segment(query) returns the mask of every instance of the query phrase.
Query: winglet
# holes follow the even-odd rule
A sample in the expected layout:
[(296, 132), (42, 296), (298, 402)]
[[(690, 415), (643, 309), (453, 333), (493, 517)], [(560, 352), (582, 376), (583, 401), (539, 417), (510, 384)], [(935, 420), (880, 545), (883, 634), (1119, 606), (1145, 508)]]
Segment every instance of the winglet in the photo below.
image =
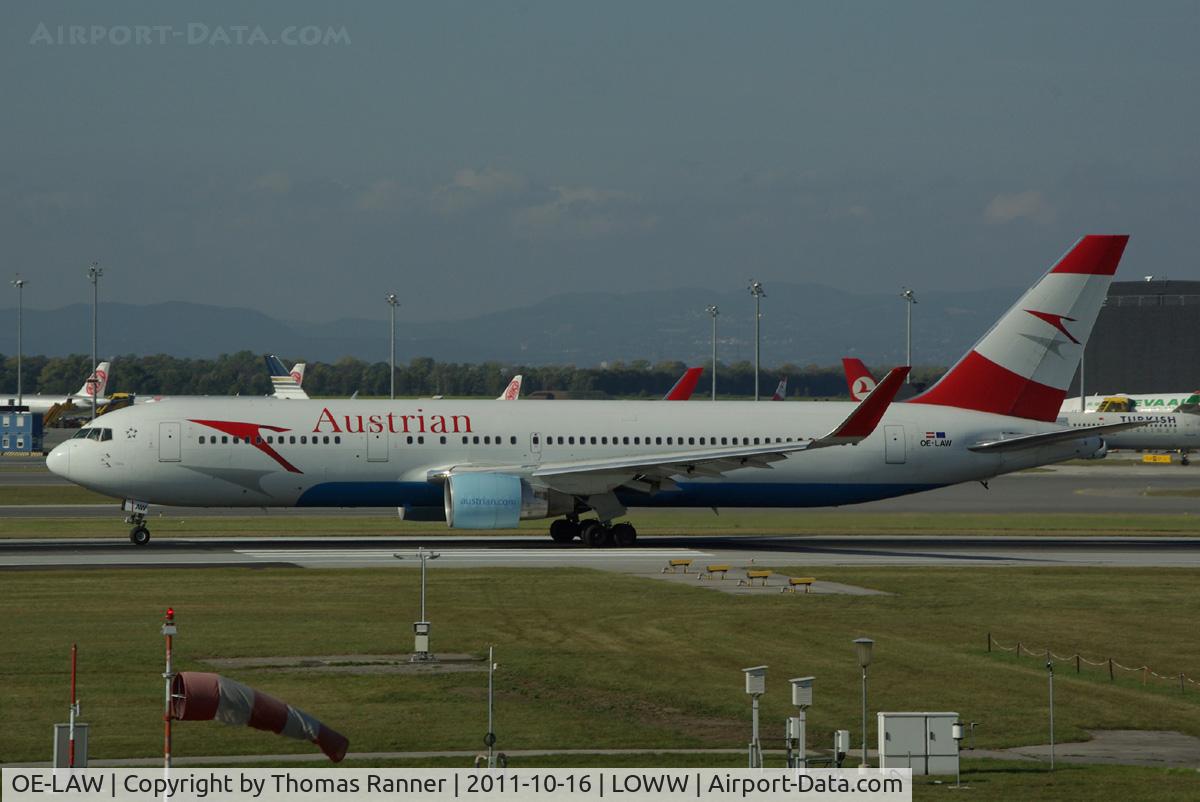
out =
[(850, 444), (855, 444), (871, 435), (877, 426), (886, 410), (893, 401), (910, 370), (908, 366), (893, 368), (887, 375), (853, 411), (846, 419), (828, 434), (813, 442), (813, 447)]
[(694, 392), (703, 371), (703, 367), (693, 367), (687, 369), (677, 382), (668, 392), (663, 400), (674, 401), (685, 401), (690, 399)]

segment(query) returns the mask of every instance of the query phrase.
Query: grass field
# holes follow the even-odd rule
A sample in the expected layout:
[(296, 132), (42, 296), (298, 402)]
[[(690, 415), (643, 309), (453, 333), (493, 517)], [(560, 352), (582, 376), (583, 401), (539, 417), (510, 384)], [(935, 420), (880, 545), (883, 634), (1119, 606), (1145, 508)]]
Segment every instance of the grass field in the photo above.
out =
[[(1002, 641), (1113, 658), (1127, 665), (1149, 664), (1161, 673), (1200, 674), (1200, 641), (1179, 635), (1200, 617), (1199, 571), (1159, 569), (844, 569), (816, 571), (819, 578), (883, 589), (895, 595), (866, 597), (785, 595), (734, 597), (697, 588), (583, 570), (435, 569), (430, 576), (430, 605), (435, 650), (483, 653), (489, 641), (497, 645), (497, 725), (501, 748), (739, 748), (747, 738), (748, 705), (742, 690), (741, 667), (765, 663), (771, 667), (763, 709), (765, 734), (772, 738), (789, 712), (786, 677), (816, 675), (815, 705), (809, 712), (810, 746), (825, 746), (833, 728), (850, 728), (859, 743), (859, 677), (850, 640), (865, 635), (878, 640), (869, 682), (871, 710), (951, 709), (980, 724), (980, 749), (1040, 743), (1046, 739), (1046, 680), (1042, 660), (985, 652), (987, 631)], [(0, 761), (47, 759), (50, 725), (65, 715), (70, 642), (80, 643), (82, 717), (92, 724), (92, 757), (151, 756), (160, 748), (162, 641), (157, 629), (167, 604), (178, 610), (177, 669), (208, 670), (204, 657), (406, 652), (411, 646), (409, 622), (416, 618), (416, 570), (228, 569), (11, 572), (0, 575), (0, 688)], [(317, 674), (298, 669), (246, 669), (229, 675), (295, 703), (349, 736), (355, 752), (476, 748), (485, 729), (486, 677), (480, 673), (427, 676)], [(1069, 671), (1061, 666), (1056, 691), (1056, 740), (1083, 740), (1087, 728), (1173, 729), (1200, 736), (1200, 693)], [(1024, 798), (1054, 798), (1072, 779), (1136, 788), (1144, 773), (1130, 769), (1067, 769), (1050, 780), (1029, 763), (979, 769), (978, 786), (1016, 790)], [(175, 752), (180, 755), (310, 752), (312, 747), (248, 730), (191, 722), (178, 725)], [(813, 573), (804, 566), (777, 566), (790, 574)]]

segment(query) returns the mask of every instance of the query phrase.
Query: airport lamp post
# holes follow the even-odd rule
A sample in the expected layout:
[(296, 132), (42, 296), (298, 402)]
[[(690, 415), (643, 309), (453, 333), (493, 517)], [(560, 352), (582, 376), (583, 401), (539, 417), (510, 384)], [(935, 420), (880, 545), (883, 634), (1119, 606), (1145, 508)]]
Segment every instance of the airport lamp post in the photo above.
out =
[[(429, 650), (429, 638), (431, 626), (426, 615), (426, 564), (428, 560), (440, 558), (440, 553), (419, 547), (415, 556), (421, 562), (420, 591), (420, 620), (413, 623), (414, 635), (414, 650), (409, 662), (437, 662), (436, 658)], [(405, 556), (401, 554), (394, 554), (394, 558), (405, 560)]]
[(396, 293), (388, 293), (386, 297), (390, 312), (390, 348), (389, 352), (390, 378), (390, 396), (391, 400), (395, 400), (395, 311), (398, 304), (398, 299)]
[(22, 361), (23, 349), (22, 345), (23, 323), (23, 288), (27, 281), (21, 278), (19, 272), (16, 278), (10, 283), (17, 288), (18, 294), (17, 371), (17, 403), (18, 407), (23, 405)]
[(1050, 770), (1054, 772), (1055, 764), (1054, 720), (1054, 669), (1053, 662), (1048, 659), (1046, 663), (1046, 668), (1048, 673), (1049, 695), (1050, 753)]
[(906, 301), (906, 364), (910, 369), (910, 373), (906, 376), (905, 383), (911, 383), (912, 350), (911, 347), (912, 342), (911, 333), (912, 308), (917, 302), (914, 292), (910, 289), (904, 287), (901, 296)]
[(756, 310), (755, 319), (755, 375), (754, 379), (755, 393), (755, 401), (760, 400), (760, 353), (761, 339), (760, 335), (761, 313), (761, 299), (766, 296), (761, 283), (752, 279), (748, 287), (751, 294), (755, 299)]
[(494, 661), (494, 646), (489, 645), (488, 666), (488, 721), (487, 732), (484, 740), (488, 750), (488, 769), (496, 768), (496, 761), (494, 749), (497, 740), (494, 727), (494, 672), (498, 666)]
[(871, 662), (874, 640), (867, 638), (854, 639), (858, 662), (861, 668), (862, 724), (862, 766), (866, 767), (868, 763), (867, 709), (867, 669)]
[(712, 322), (712, 339), (711, 343), (712, 355), (711, 379), (712, 391), (712, 400), (716, 401), (716, 379), (717, 357), (717, 318), (719, 314), (719, 308), (715, 305), (706, 306), (706, 311), (710, 314)]
[(98, 391), (98, 382), (95, 373), (97, 362), (97, 329), (98, 307), (98, 280), (104, 274), (102, 269), (95, 260), (90, 266), (87, 272), (89, 279), (93, 286), (92, 344), (92, 362), (93, 370), (90, 375), (89, 380), (91, 390), (91, 421), (95, 421)]

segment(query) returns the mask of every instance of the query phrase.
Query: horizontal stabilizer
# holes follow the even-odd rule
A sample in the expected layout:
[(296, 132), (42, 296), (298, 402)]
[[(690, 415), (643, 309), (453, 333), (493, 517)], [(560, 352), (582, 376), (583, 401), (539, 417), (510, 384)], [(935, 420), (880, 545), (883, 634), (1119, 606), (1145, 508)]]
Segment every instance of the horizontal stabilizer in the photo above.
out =
[(1019, 450), (1075, 440), (1145, 426), (1146, 422), (1123, 422), (1117, 423), (1073, 428), (1035, 434), (1023, 435), (984, 442), (968, 447), (968, 450), (976, 452), (1001, 452)]

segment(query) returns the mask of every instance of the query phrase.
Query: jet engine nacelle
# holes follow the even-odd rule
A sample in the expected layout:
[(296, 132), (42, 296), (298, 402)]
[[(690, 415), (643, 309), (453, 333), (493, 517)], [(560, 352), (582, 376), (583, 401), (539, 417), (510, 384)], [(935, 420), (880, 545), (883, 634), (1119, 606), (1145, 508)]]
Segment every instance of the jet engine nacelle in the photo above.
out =
[(1099, 447), (1091, 454), (1085, 458), (1090, 459), (1101, 459), (1105, 458), (1108, 452), (1107, 442), (1101, 439)]
[(445, 480), (444, 491), (445, 517), (449, 528), (470, 529), (499, 529), (516, 527), (518, 520), (544, 518), (571, 512), (574, 506), (572, 497), (545, 487), (536, 487), (516, 475), (481, 473), (452, 474)]

